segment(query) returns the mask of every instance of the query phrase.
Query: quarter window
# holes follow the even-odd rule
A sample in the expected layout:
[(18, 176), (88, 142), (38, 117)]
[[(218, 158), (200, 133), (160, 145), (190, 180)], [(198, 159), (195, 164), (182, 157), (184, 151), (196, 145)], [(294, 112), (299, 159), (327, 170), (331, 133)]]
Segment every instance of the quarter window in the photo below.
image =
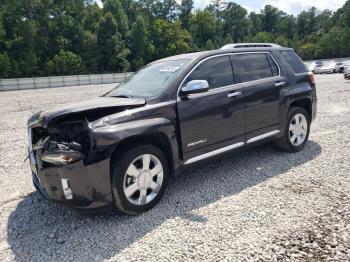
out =
[(205, 80), (208, 82), (210, 89), (217, 88), (227, 86), (234, 84), (234, 78), (231, 64), (229, 56), (222, 56), (218, 57), (210, 58), (202, 63), (197, 67), (195, 69), (187, 78), (183, 85), (186, 85), (189, 81), (196, 80)]
[(248, 53), (246, 54), (239, 54), (234, 56), (234, 59), (236, 59), (239, 73), (241, 82), (245, 82), (257, 80), (271, 77), (279, 74), (277, 65), (276, 64), (271, 57), (263, 53)]
[(281, 54), (285, 60), (292, 68), (295, 73), (303, 73), (308, 71), (307, 67), (305, 65), (302, 60), (295, 52), (290, 50), (285, 50), (287, 51), (280, 51)]

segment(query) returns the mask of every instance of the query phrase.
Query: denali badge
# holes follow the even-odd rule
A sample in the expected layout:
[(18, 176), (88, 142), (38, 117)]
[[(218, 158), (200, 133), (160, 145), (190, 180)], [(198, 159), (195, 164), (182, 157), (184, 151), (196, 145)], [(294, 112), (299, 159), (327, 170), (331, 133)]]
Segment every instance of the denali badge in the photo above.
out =
[(203, 143), (207, 142), (206, 141), (206, 139), (204, 139), (194, 142), (188, 144), (187, 146), (189, 147), (193, 146)]

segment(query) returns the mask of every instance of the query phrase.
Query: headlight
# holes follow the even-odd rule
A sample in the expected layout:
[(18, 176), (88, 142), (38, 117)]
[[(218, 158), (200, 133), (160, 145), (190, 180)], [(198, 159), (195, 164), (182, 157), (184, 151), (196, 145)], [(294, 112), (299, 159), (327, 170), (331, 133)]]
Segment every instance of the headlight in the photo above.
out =
[(73, 163), (83, 159), (83, 155), (81, 152), (73, 151), (62, 151), (58, 150), (56, 151), (50, 151), (44, 152), (42, 156), (42, 160), (48, 163), (50, 163), (56, 165), (65, 165)]

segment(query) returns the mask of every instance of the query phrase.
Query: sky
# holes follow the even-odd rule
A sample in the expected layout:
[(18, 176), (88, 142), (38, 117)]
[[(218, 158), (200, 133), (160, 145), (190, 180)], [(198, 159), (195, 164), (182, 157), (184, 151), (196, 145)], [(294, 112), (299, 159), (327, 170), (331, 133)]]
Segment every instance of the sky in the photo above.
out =
[[(346, 0), (234, 0), (236, 1), (230, 0), (226, 1), (232, 1), (237, 3), (246, 8), (248, 12), (254, 11), (258, 12), (266, 5), (272, 5), (289, 14), (298, 14), (302, 11), (307, 10), (311, 7), (314, 6), (320, 10), (330, 9), (334, 11), (343, 6)], [(210, 0), (194, 0), (194, 7), (197, 8), (202, 9), (210, 3)], [(101, 3), (101, 0), (97, 0), (97, 2)], [(182, 0), (177, 0), (180, 2)]]
[[(289, 14), (298, 14), (302, 11), (307, 10), (311, 7), (314, 6), (319, 9), (322, 10), (328, 9), (332, 10), (336, 10), (344, 5), (347, 0), (235, 0), (235, 2), (246, 8), (248, 12), (253, 11), (258, 12), (266, 5), (272, 5)], [(194, 4), (196, 8), (202, 8), (209, 4), (211, 0), (194, 0)]]

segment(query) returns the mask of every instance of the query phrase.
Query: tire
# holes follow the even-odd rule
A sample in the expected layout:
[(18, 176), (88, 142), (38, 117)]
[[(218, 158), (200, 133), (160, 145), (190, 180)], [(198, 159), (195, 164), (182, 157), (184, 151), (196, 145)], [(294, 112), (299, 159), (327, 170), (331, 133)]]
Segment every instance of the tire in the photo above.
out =
[[(159, 202), (164, 193), (168, 183), (169, 175), (169, 167), (167, 159), (164, 154), (159, 148), (148, 144), (145, 145), (129, 146), (128, 149), (123, 150), (112, 158), (111, 173), (113, 199), (115, 207), (120, 211), (126, 214), (133, 215), (139, 214), (149, 210)], [(148, 162), (148, 168), (144, 165)]]
[[(307, 112), (304, 108), (298, 107), (289, 108), (288, 117), (284, 131), (283, 137), (282, 137), (276, 141), (276, 144), (281, 150), (289, 152), (297, 152), (303, 149), (308, 140), (309, 135), (310, 131), (310, 118)], [(299, 119), (299, 123), (303, 123), (297, 126), (296, 119)], [(294, 131), (289, 129), (296, 129)], [(295, 127), (298, 126), (298, 128)]]

